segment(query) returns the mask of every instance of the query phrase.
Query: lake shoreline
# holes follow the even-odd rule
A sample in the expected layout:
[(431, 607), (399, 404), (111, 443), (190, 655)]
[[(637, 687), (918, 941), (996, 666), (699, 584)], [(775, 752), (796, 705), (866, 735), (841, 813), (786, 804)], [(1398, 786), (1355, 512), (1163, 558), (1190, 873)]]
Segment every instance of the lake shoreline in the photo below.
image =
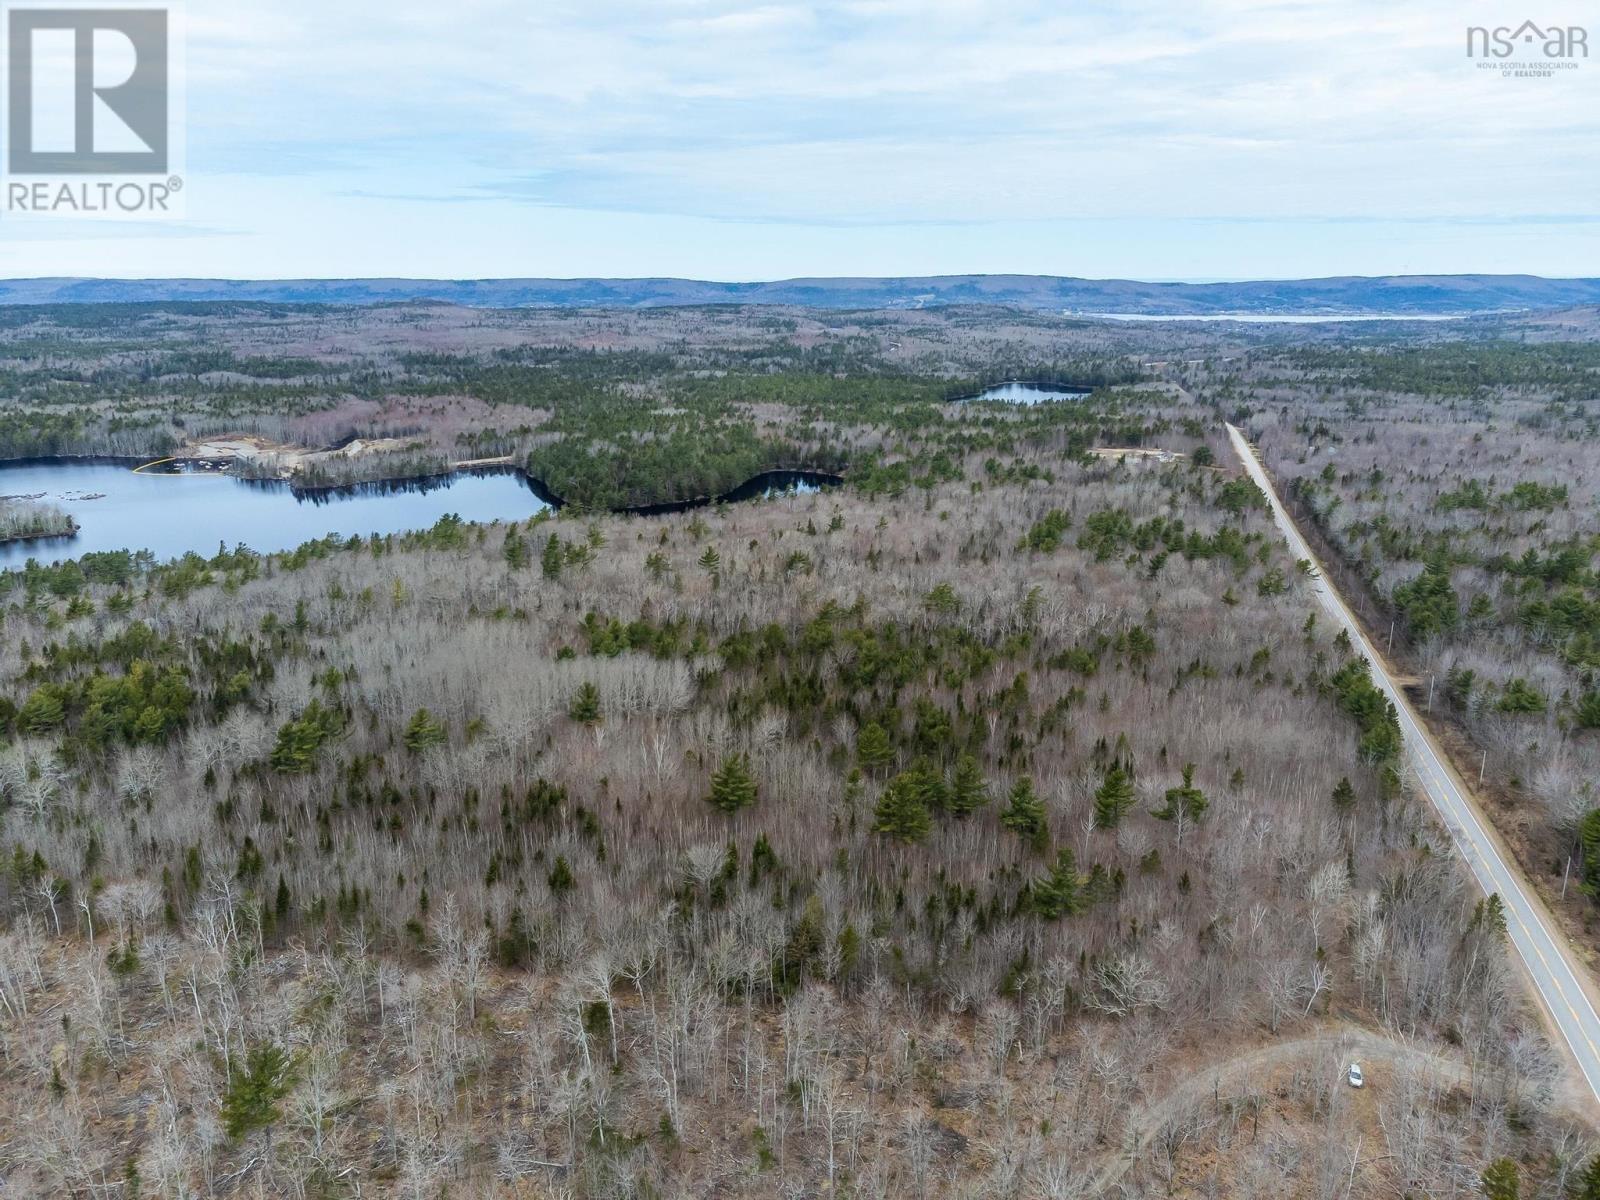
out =
[(5, 535), (0, 535), (0, 547), (4, 547), (40, 541), (64, 541), (76, 538), (81, 531), (81, 527), (73, 520), (70, 530), (63, 532), (40, 532)]
[(556, 494), (518, 463), (475, 464), (446, 472), (343, 484), (300, 486), (289, 480), (228, 475), (216, 467), (189, 470), (182, 460), (162, 462), (147, 472), (128, 468), (130, 462), (152, 467), (151, 462), (104, 455), (96, 462), (80, 456), (39, 456), (0, 464), (0, 490), (49, 499), (72, 521), (72, 532), (40, 532), (0, 539), (0, 570), (17, 569), (29, 558), (56, 563), (107, 550), (146, 551), (163, 561), (192, 553), (209, 554), (217, 546), (244, 545), (264, 555), (284, 553), (306, 542), (329, 536), (390, 535), (425, 529), (450, 512), (477, 525), (512, 524), (561, 510), (647, 517), (833, 488), (846, 482), (843, 473), (785, 466), (759, 471), (728, 491), (693, 498), (589, 511)]
[[(235, 476), (220, 472), (205, 472), (237, 479), (246, 484), (284, 487), (298, 497), (356, 495), (364, 488), (401, 487), (469, 476), (513, 475), (521, 478), (541, 501), (557, 511), (573, 504), (557, 493), (542, 479), (516, 463), (467, 463), (454, 465), (447, 471), (381, 477), (344, 483), (300, 484), (289, 478)], [(806, 466), (779, 466), (758, 471), (725, 492), (677, 500), (655, 501), (643, 504), (614, 506), (601, 510), (616, 515), (662, 515), (725, 503), (744, 502), (739, 493), (772, 477), (797, 476), (823, 487), (842, 486), (846, 481), (843, 473)], [(182, 460), (172, 460), (179, 466), (191, 465)]]

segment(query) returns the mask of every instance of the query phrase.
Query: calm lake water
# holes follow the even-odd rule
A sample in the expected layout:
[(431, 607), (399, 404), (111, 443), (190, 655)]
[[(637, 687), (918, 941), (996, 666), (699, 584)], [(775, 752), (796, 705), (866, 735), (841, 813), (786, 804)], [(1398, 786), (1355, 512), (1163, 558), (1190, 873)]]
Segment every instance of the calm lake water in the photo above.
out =
[(260, 553), (287, 550), (334, 532), (342, 536), (395, 533), (428, 527), (449, 512), (473, 522), (524, 520), (549, 507), (519, 473), (482, 471), (396, 484), (364, 484), (330, 491), (296, 492), (283, 482), (242, 480), (209, 474), (136, 473), (122, 464), (50, 464), (0, 466), (0, 496), (32, 498), (68, 511), (80, 526), (76, 537), (0, 544), (0, 569), (19, 566), (31, 557), (47, 564), (99, 551), (145, 549), (162, 561), (193, 551), (210, 556), (222, 543), (230, 548), (241, 542)]
[[(279, 481), (251, 481), (204, 473), (165, 474), (134, 471), (121, 464), (52, 462), (0, 466), (0, 496), (49, 503), (70, 513), (80, 526), (76, 537), (0, 543), (0, 570), (19, 567), (30, 558), (49, 564), (104, 550), (149, 550), (161, 562), (194, 551), (208, 556), (241, 543), (261, 553), (287, 550), (321, 537), (399, 533), (429, 527), (448, 512), (475, 523), (525, 520), (551, 507), (521, 472), (490, 469), (397, 483), (367, 483), (338, 489), (298, 491)], [(772, 472), (753, 478), (718, 500), (732, 502), (813, 493), (838, 482), (837, 477), (805, 472)], [(657, 511), (678, 511), (698, 504), (662, 505)]]
[(1017, 404), (1032, 405), (1044, 402), (1082, 399), (1091, 394), (1090, 389), (1055, 388), (1022, 381), (1008, 381), (992, 387), (974, 396), (962, 398), (964, 402), (999, 401)]

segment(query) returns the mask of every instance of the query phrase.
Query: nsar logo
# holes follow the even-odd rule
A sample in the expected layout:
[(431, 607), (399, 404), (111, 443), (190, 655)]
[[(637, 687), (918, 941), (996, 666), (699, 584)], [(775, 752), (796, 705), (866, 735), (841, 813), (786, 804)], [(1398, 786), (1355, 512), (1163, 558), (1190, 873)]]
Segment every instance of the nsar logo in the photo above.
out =
[(1481, 68), (1498, 70), (1503, 77), (1550, 78), (1558, 73), (1577, 69), (1580, 60), (1589, 57), (1588, 30), (1583, 26), (1553, 24), (1542, 27), (1529, 19), (1516, 26), (1472, 26), (1467, 29), (1467, 56)]

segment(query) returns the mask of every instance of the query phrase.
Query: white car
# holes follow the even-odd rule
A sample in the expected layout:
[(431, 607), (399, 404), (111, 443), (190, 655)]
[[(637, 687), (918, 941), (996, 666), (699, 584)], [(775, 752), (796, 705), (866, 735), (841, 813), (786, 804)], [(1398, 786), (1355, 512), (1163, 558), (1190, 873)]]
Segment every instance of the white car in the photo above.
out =
[(1349, 1085), (1353, 1088), (1359, 1089), (1364, 1087), (1364, 1076), (1360, 1064), (1352, 1062), (1348, 1068), (1347, 1077)]

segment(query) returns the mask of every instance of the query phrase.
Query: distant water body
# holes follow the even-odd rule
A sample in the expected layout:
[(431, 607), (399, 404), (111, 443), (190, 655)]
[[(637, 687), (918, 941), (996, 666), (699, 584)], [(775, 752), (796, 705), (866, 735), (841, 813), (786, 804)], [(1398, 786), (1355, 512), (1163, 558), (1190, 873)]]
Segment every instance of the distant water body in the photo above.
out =
[(1067, 400), (1082, 400), (1091, 394), (1092, 389), (1014, 380), (995, 385), (977, 394), (958, 398), (962, 402), (1000, 402), (1028, 405)]
[(1224, 322), (1278, 324), (1306, 324), (1372, 322), (1435, 322), (1463, 320), (1492, 313), (1432, 314), (1379, 313), (1373, 314), (1265, 314), (1235, 313), (1205, 314), (1151, 314), (1106, 312), (1078, 313), (1067, 312), (1068, 316), (1131, 322)]

